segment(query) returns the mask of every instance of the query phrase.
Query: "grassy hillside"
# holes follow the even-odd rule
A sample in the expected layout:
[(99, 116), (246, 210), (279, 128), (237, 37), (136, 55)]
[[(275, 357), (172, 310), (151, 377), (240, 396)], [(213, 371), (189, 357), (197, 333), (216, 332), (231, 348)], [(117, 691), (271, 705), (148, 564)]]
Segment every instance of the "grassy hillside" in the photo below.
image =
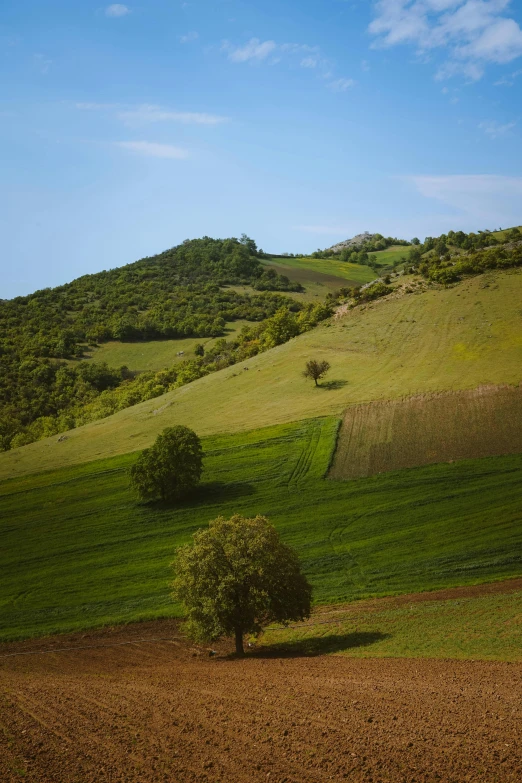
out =
[(340, 278), (339, 284), (335, 280), (330, 281), (337, 285), (359, 285), (369, 282), (377, 277), (375, 273), (370, 267), (357, 264), (346, 263), (335, 259), (322, 259), (308, 257), (296, 258), (286, 257), (262, 261), (266, 265), (274, 267), (279, 274), (287, 276), (293, 281), (306, 285), (308, 281), (312, 283), (328, 283), (328, 278)]
[(6, 639), (173, 614), (176, 610), (169, 598), (170, 567), (177, 546), (186, 541), (194, 530), (219, 514), (266, 514), (299, 554), (320, 603), (478, 583), (519, 575), (522, 567), (522, 455), (404, 471), (351, 482), (322, 480), (330, 461), (339, 421), (332, 417), (205, 439), (204, 484), (195, 499), (176, 508), (137, 504), (128, 487), (127, 469), (136, 457), (131, 455), (0, 483), (0, 638)]
[[(86, 356), (96, 363), (105, 362), (112, 367), (126, 366), (130, 369), (136, 371), (159, 370), (166, 367), (170, 367), (188, 358), (194, 358), (194, 347), (201, 343), (207, 351), (219, 338), (208, 338), (202, 337), (171, 340), (161, 340), (126, 343), (115, 341), (108, 342), (100, 345)], [(244, 325), (252, 323), (244, 320), (228, 323), (224, 335), (226, 340), (231, 340), (239, 333)], [(184, 356), (177, 355), (180, 351), (184, 351)]]
[(383, 265), (390, 265), (397, 261), (399, 261), (404, 258), (408, 258), (410, 247), (406, 246), (391, 246), (385, 250), (376, 252), (371, 254), (376, 256), (378, 264)]
[[(236, 366), (230, 367), (172, 392), (66, 434), (65, 441), (54, 437), (0, 455), (0, 477), (38, 471), (134, 451), (149, 445), (164, 427), (176, 423), (186, 424), (202, 435), (224, 432), (234, 432), (321, 415), (341, 415), (348, 405), (375, 400), (395, 399), (419, 393), (475, 388), (483, 384), (518, 384), (522, 379), (522, 274), (521, 270), (486, 273), (448, 289), (433, 287), (421, 293), (386, 298), (354, 310), (287, 343)], [(327, 383), (317, 389), (301, 377), (305, 362), (312, 357), (329, 360), (331, 367)]]

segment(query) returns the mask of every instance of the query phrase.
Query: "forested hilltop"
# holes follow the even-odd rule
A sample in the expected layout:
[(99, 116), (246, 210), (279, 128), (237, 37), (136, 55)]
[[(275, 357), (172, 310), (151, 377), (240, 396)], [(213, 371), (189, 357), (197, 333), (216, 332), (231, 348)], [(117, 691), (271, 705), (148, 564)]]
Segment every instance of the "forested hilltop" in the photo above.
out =
[[(294, 336), (329, 314), (323, 306), (305, 306), (285, 296), (284, 292), (303, 290), (301, 285), (262, 266), (255, 242), (244, 236), (240, 239), (217, 240), (209, 238), (187, 241), (161, 254), (115, 269), (85, 276), (65, 285), (0, 303), (0, 450), (6, 450), (111, 414), (120, 409), (162, 394), (174, 385), (181, 385)], [(197, 359), (159, 373), (144, 373), (136, 377), (125, 368), (110, 368), (103, 364), (63, 361), (81, 358), (89, 347), (108, 340), (131, 341), (189, 337), (218, 337), (225, 334), (226, 324), (241, 319), (253, 322), (232, 344), (223, 340), (209, 353), (201, 352)], [(230, 285), (247, 285), (259, 293), (239, 293)]]
[[(194, 336), (204, 337), (221, 335), (226, 321), (242, 318), (259, 321), (277, 310), (277, 301), (262, 292), (301, 290), (301, 286), (261, 266), (255, 242), (249, 238), (218, 240), (206, 238), (189, 241), (155, 256), (115, 269), (81, 277), (66, 285), (40, 290), (31, 295), (0, 302), (0, 325), (3, 348), (14, 348), (22, 354), (41, 357), (68, 358), (82, 355), (86, 343), (95, 343), (113, 339), (128, 341)], [(247, 284), (260, 292), (259, 296), (242, 295), (232, 290), (221, 290), (222, 285)]]

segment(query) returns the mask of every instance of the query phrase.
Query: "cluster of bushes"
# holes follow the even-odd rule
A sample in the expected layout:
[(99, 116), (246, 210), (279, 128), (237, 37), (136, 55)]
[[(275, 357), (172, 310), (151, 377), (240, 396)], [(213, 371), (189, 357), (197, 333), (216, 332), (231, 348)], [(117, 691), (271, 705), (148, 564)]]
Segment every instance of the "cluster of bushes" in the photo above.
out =
[[(239, 336), (231, 341), (220, 339), (206, 353), (202, 345), (197, 348), (195, 358), (185, 360), (170, 368), (154, 372), (145, 372), (135, 375), (125, 367), (115, 370), (102, 365), (80, 362), (74, 366), (50, 361), (33, 359), (20, 363), (16, 369), (4, 375), (1, 382), (0, 449), (6, 450), (38, 440), (111, 415), (120, 410), (161, 395), (211, 373), (245, 360), (263, 351), (276, 346), (310, 329), (331, 315), (331, 309), (325, 305), (292, 303), (290, 307), (280, 307), (273, 315), (262, 322), (244, 326)], [(15, 385), (9, 387), (6, 381), (9, 377)]]
[(393, 292), (394, 288), (381, 281), (377, 281), (362, 288), (351, 287), (349, 288), (341, 288), (336, 292), (328, 295), (326, 300), (333, 304), (338, 304), (344, 301), (351, 300), (354, 306), (370, 302), (388, 295)]
[(516, 267), (522, 265), (522, 233), (516, 228), (506, 232), (500, 240), (488, 232), (473, 233), (467, 235), (462, 232), (450, 232), (435, 239), (428, 236), (424, 243), (412, 248), (409, 257), (412, 272), (418, 272), (428, 279), (438, 283), (447, 284), (458, 281), (463, 275), (479, 274), (489, 269)]

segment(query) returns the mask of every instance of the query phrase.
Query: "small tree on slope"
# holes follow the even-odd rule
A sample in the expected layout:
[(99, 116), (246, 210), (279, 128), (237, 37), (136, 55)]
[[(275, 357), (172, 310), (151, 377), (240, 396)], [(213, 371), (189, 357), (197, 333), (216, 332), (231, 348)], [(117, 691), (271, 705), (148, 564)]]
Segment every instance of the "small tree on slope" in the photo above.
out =
[(305, 371), (303, 373), (304, 377), (307, 378), (313, 379), (315, 383), (315, 386), (318, 386), (318, 380), (322, 379), (326, 374), (330, 368), (329, 362), (323, 361), (311, 360), (307, 362)]
[(131, 483), (142, 499), (155, 499), (170, 500), (183, 497), (199, 483), (201, 477), (203, 453), (199, 437), (189, 428), (182, 426), (166, 428), (157, 438), (152, 447), (144, 450), (130, 470)]
[(260, 516), (250, 519), (236, 515), (229, 519), (220, 517), (210, 522), (209, 527), (194, 534), (193, 542), (179, 549), (175, 568), (174, 597), (185, 605), (187, 616), (186, 630), (191, 637), (200, 641), (212, 641), (224, 636), (235, 638), (236, 652), (239, 656), (244, 655), (243, 638), (246, 633), (258, 633), (267, 625), (273, 622), (285, 624), (310, 617), (311, 596), (312, 588), (302, 573), (297, 555), (280, 540), (278, 533), (265, 517)]

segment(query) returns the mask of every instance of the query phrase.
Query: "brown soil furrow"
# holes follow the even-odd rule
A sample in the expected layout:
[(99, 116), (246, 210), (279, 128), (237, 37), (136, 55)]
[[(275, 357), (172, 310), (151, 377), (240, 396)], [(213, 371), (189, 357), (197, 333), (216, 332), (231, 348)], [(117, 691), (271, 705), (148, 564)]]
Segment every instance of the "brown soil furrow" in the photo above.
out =
[[(521, 783), (522, 663), (411, 659), (353, 659), (331, 656), (277, 658), (255, 655), (239, 661), (229, 657), (228, 644), (217, 645), (217, 656), (187, 643), (136, 643), (137, 639), (179, 636), (177, 622), (169, 620), (4, 645), (1, 649), (12, 656), (0, 659), (0, 782), (11, 783), (23, 779), (32, 783), (248, 783), (321, 783), (332, 780), (349, 780), (355, 783), (441, 783)], [(471, 596), (510, 592), (521, 588), (522, 580), (358, 603), (358, 609)], [(351, 607), (329, 607), (317, 612), (313, 621), (334, 621), (341, 613), (348, 614)], [(13, 655), (53, 649), (55, 654)]]
[[(0, 684), (10, 683), (13, 698), (1, 703), (10, 748), (0, 759), (0, 779), (9, 783), (20, 778), (20, 764), (24, 764), (24, 779), (36, 783), (119, 781), (151, 783), (157, 781), (283, 781), (301, 783), (332, 780), (373, 781), (492, 781), (518, 782), (522, 759), (518, 729), (521, 717), (522, 667), (516, 664), (414, 660), (353, 660), (337, 657), (232, 660), (222, 656), (228, 649), (220, 646), (218, 657), (194, 656), (189, 645), (159, 651), (155, 662), (150, 649), (114, 647), (101, 656), (99, 651), (83, 650), (63, 652), (59, 669), (48, 656), (4, 659), (0, 666)], [(132, 627), (115, 631), (120, 635), (137, 633)]]
[(384, 472), (444, 462), (522, 453), (522, 386), (505, 386), (483, 386), (472, 390), (419, 395), (404, 399), (356, 404), (347, 409), (339, 434), (336, 451), (329, 477), (336, 479), (364, 477)]

